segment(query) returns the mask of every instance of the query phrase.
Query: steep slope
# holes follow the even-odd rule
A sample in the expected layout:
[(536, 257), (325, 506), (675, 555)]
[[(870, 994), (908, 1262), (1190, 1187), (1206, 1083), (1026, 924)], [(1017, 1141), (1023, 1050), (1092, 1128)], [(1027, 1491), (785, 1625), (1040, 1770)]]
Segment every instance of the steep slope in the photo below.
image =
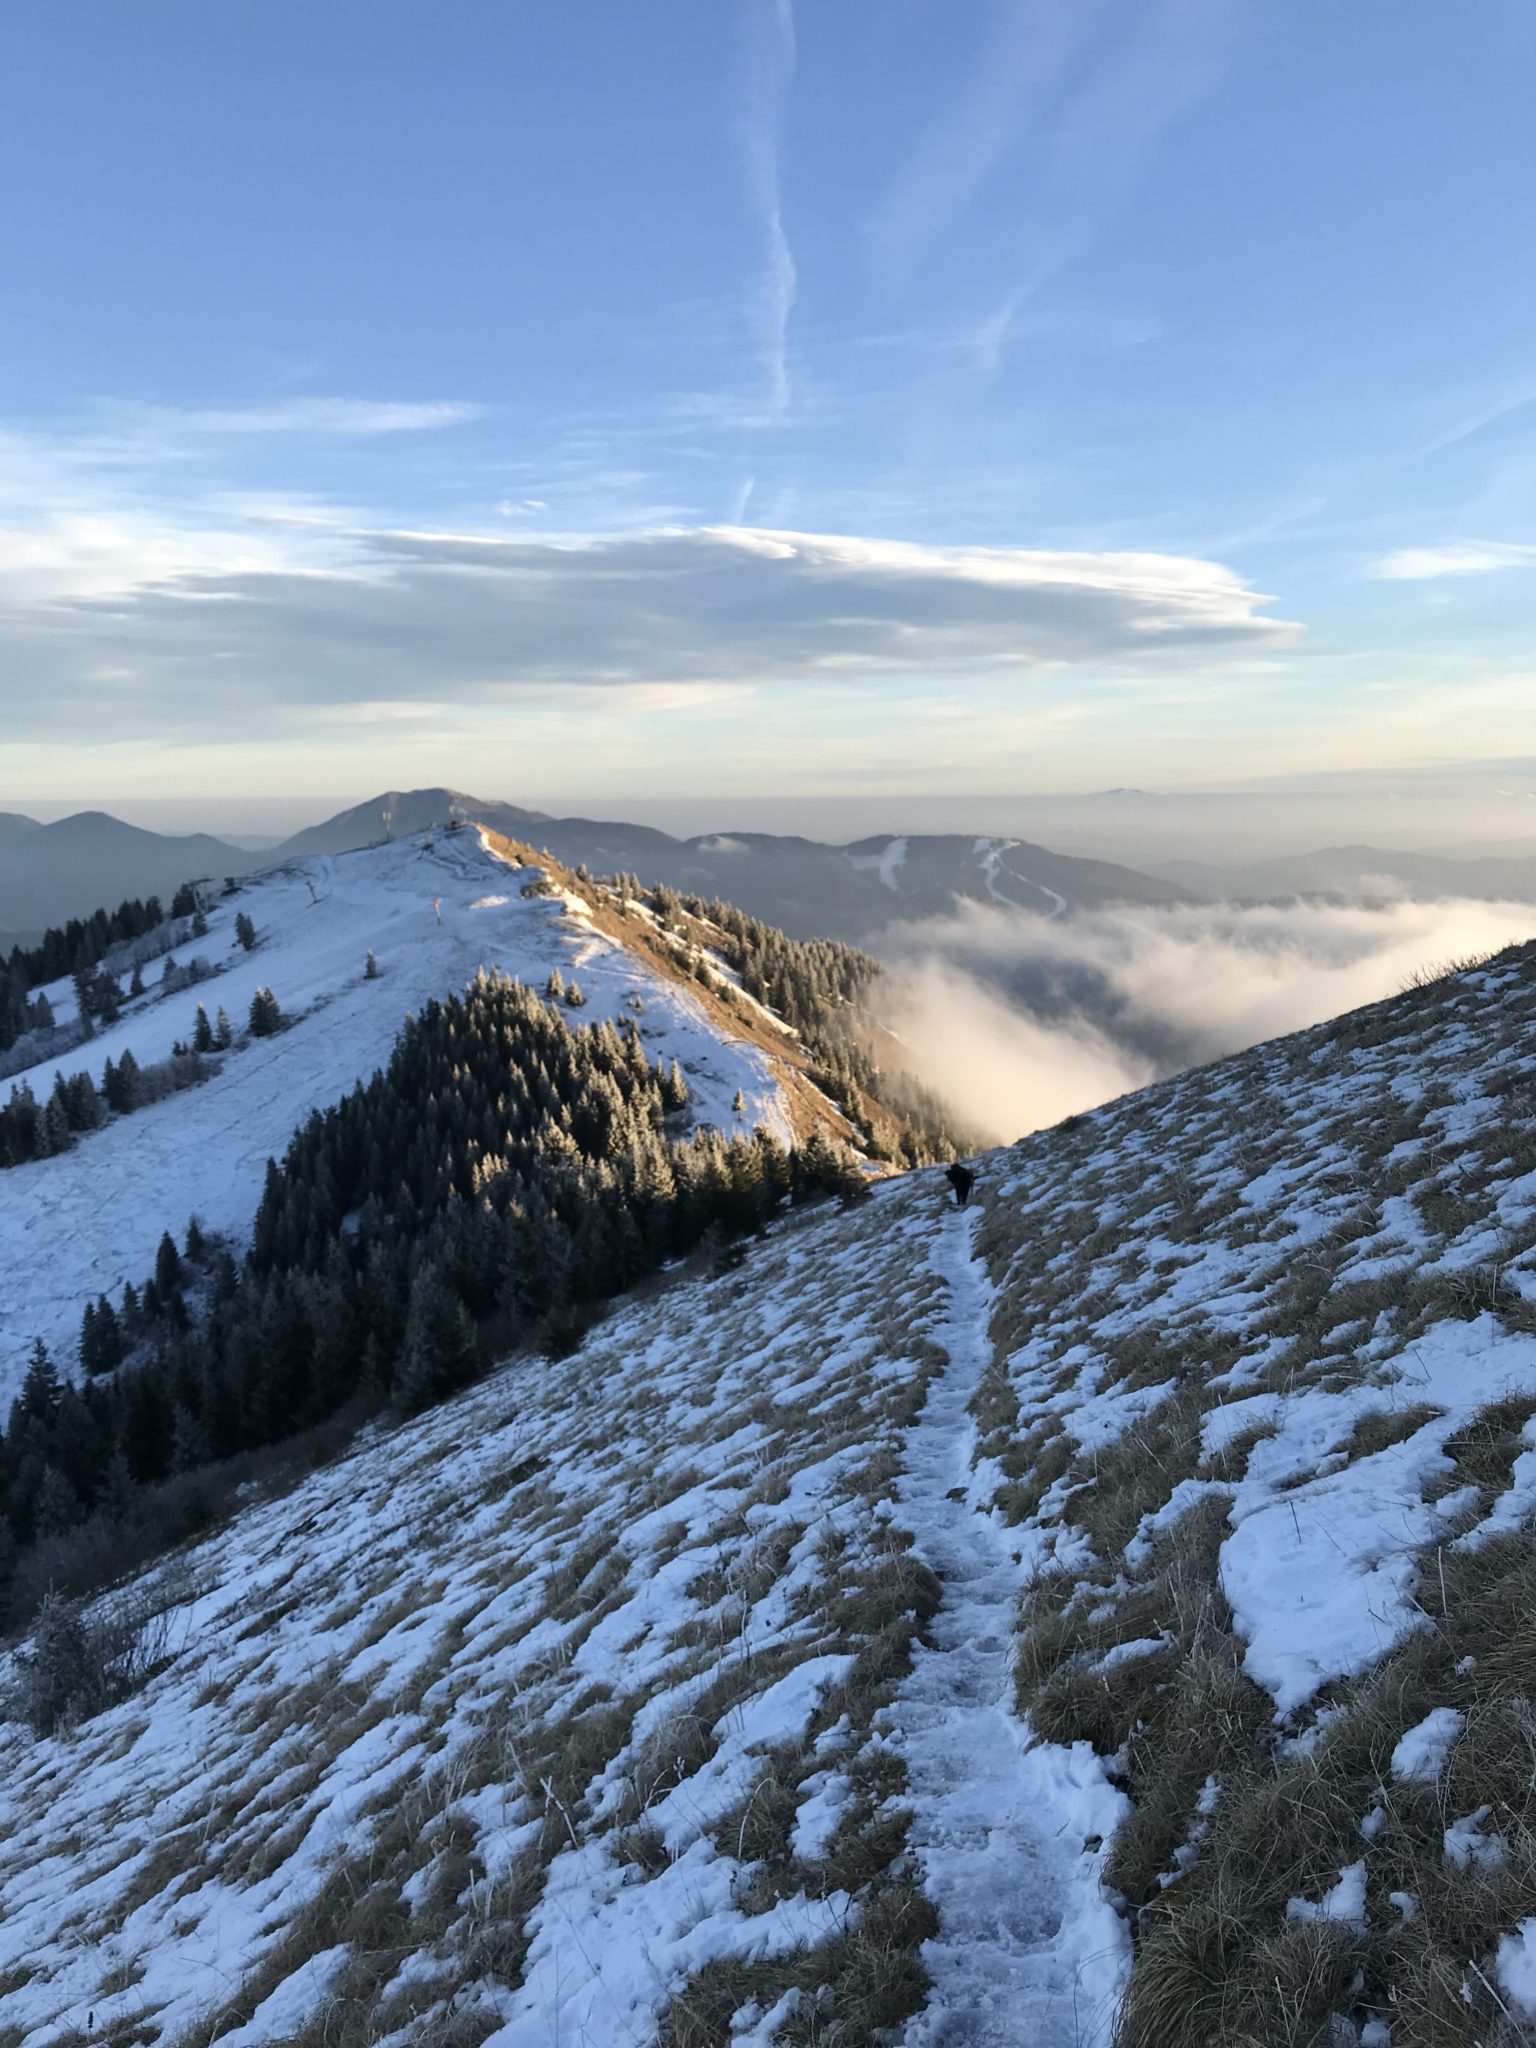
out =
[[(649, 1050), (684, 1067), (698, 1120), (728, 1130), (765, 1124), (788, 1139), (803, 1118), (795, 1106), (809, 1086), (790, 1065), (791, 1043), (778, 1056), (651, 957), (604, 932), (565, 897), (521, 893), (538, 882), (538, 871), (511, 866), (470, 830), (275, 869), (209, 909), (207, 937), (190, 938), (167, 957), (179, 965), (201, 956), (218, 971), (194, 987), (163, 998), (151, 972), (150, 991), (86, 1044), (15, 1079), (46, 1099), (56, 1070), (101, 1072), (130, 1049), (142, 1067), (192, 1037), (197, 1007), (222, 1008), (241, 1031), (257, 988), (272, 988), (290, 1027), (270, 1038), (242, 1038), (202, 1084), (82, 1135), (72, 1150), (0, 1172), (0, 1404), (10, 1401), (31, 1344), (40, 1335), (64, 1361), (72, 1360), (84, 1302), (144, 1281), (162, 1231), (181, 1232), (194, 1213), (205, 1228), (243, 1244), (261, 1191), (265, 1167), (311, 1110), (337, 1100), (385, 1059), (406, 1013), (461, 989), (483, 964), (542, 987), (554, 967), (581, 983), (584, 1019), (635, 1015)], [(61, 1020), (74, 1015), (73, 993), (66, 982), (48, 991)], [(240, 913), (252, 918), (258, 944), (247, 954), (233, 934)], [(364, 977), (368, 952), (377, 955), (378, 979)], [(829, 1124), (841, 1130), (841, 1119), (823, 1102)]]
[(134, 827), (100, 812), (87, 812), (0, 838), (0, 926), (24, 930), (64, 924), (70, 917), (87, 916), (104, 902), (157, 894), (169, 897), (182, 882), (202, 877), (221, 878), (247, 873), (259, 858), (208, 835), (164, 835)]
[(1536, 2041), (1536, 1631), (1536, 948), (1127, 1098), (983, 1160), (976, 1209), (957, 1215), (936, 1173), (887, 1183), (854, 1207), (785, 1218), (722, 1270), (621, 1304), (566, 1363), (520, 1356), (475, 1390), (242, 1515), (120, 1601), (141, 1632), (137, 1689), (66, 1737), (0, 1736), (0, 2042), (329, 2043), (934, 2044), (1428, 2048)]
[[(951, 1372), (961, 1406), (977, 1372), (978, 1307), (966, 1231), (938, 1221), (942, 1186), (921, 1175), (845, 1215), (780, 1228), (734, 1272), (623, 1310), (567, 1365), (522, 1361), (452, 1407), (373, 1443), (188, 1554), (145, 1600), (161, 1611), (155, 1671), (137, 1697), (86, 1724), (74, 1740), (7, 1744), (0, 1804), (0, 2038), (42, 2047), (77, 2037), (247, 2044), (347, 2040), (527, 2043), (724, 2040), (815, 2040), (833, 2013), (843, 2041), (868, 2043), (923, 2002), (922, 1942), (936, 1926), (917, 1879), (975, 1831), (958, 1756), (938, 1784), (932, 1688), (910, 1664), (915, 1636), (945, 1595), (923, 1553), (936, 1518), (954, 1519), (913, 1418)], [(1039, 1853), (1028, 1935), (1041, 2043), (1063, 2048), (1081, 2038), (1078, 1963), (1094, 1954), (1101, 2002), (1125, 1940), (1094, 1893), (1083, 1834), (1115, 1800), (1088, 1756), (1021, 1764), (1015, 1727), (1008, 1803), (1016, 1853)], [(970, 2028), (992, 2005), (995, 1973), (982, 1946), (934, 1955), (935, 2002), (973, 2041), (1018, 2037)], [(924, 1837), (908, 1845), (908, 1776), (922, 1790)]]
[(1522, 1959), (1536, 1941), (1531, 1727), (1536, 1726), (1536, 1641), (1530, 1625), (1536, 1529), (1536, 949), (1521, 948), (1492, 963), (1135, 1096), (1017, 1147), (1002, 1168), (981, 1239), (999, 1295), (998, 1358), (978, 1393), (978, 1471), (1033, 1573), (1017, 1645), (1018, 1702), (1044, 1736), (1087, 1736), (1115, 1766), (1134, 1803), (1105, 1871), (1136, 1916), (1139, 1950), (1120, 2038), (1130, 2048), (1180, 2041), (1438, 2043), (1536, 2039), (1536, 1996)]

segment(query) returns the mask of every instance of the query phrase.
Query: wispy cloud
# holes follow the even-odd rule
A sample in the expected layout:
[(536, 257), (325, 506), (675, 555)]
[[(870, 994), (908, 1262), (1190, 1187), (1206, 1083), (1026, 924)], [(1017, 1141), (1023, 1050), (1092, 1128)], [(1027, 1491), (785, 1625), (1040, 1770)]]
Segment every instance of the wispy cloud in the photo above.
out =
[(437, 431), (466, 424), (483, 416), (483, 407), (459, 401), (397, 402), (334, 397), (290, 399), (251, 407), (183, 409), (115, 401), (101, 409), (109, 427), (150, 437), (199, 436), (306, 435), (321, 437), (369, 437)]
[(1167, 127), (1214, 88), (1230, 61), (1242, 30), (1242, 13), (1235, 0), (1155, 0), (1105, 44), (1100, 59), (1085, 70), (1056, 108), (1034, 183), (1041, 199), (1025, 216), (1021, 275), (982, 330), (990, 367), (997, 365), (1024, 306), (1092, 242), (1125, 199), (1148, 152)]
[[(972, 1122), (1000, 1139), (1011, 1139), (1168, 1073), (1307, 1026), (1391, 994), (1421, 968), (1529, 938), (1536, 930), (1536, 905), (1451, 899), (1433, 902), (1157, 906), (1092, 910), (1052, 922), (969, 903), (950, 918), (896, 927), (882, 935), (881, 949), (892, 965), (899, 1028), (925, 1076)], [(1000, 995), (999, 987), (1038, 992), (1035, 1000)]]
[(1536, 379), (1528, 375), (1518, 380), (1508, 382), (1477, 395), (1451, 422), (1426, 441), (1417, 452), (1422, 456), (1436, 454), (1475, 438), (1490, 427), (1536, 408)]
[(1157, 0), (1129, 9), (1113, 0), (1081, 0), (1065, 9), (1051, 0), (1006, 0), (971, 72), (929, 127), (893, 183), (872, 225), (876, 255), (890, 285), (905, 284), (933, 243), (956, 225), (988, 180), (1013, 159), (1019, 237), (1016, 275), (992, 309), (971, 328), (972, 353), (985, 373), (996, 371), (1030, 301), (1093, 239), (1124, 198), (1146, 153), (1165, 128), (1216, 85), (1231, 58), (1244, 22), (1238, 0)]
[(748, 189), (762, 241), (762, 266), (755, 293), (754, 317), (769, 410), (775, 417), (787, 414), (791, 399), (788, 336), (797, 287), (796, 265), (783, 218), (781, 166), (784, 124), (796, 60), (793, 0), (746, 0), (747, 100), (742, 136)]
[(1367, 573), (1374, 578), (1388, 580), (1431, 580), (1440, 578), (1478, 576), (1514, 569), (1536, 567), (1536, 545), (1468, 540), (1431, 547), (1398, 549), (1370, 562)]
[(1086, 47), (1107, 10), (1108, 0), (1077, 0), (1068, 8), (1049, 0), (1006, 0), (961, 84), (936, 113), (892, 183), (874, 217), (871, 233), (877, 256), (889, 284), (904, 284), (929, 247), (961, 216), (995, 170), (1037, 124), (1049, 99)]

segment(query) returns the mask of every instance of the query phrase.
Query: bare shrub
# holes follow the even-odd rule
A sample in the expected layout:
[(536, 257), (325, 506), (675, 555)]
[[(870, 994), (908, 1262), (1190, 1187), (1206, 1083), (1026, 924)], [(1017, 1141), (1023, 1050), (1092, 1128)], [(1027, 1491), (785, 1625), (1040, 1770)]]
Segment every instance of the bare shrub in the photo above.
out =
[(38, 1737), (52, 1736), (130, 1695), (162, 1661), (165, 1638), (165, 1614), (145, 1599), (119, 1600), (88, 1617), (79, 1604), (56, 1594), (48, 1594), (37, 1615), (30, 1646), (15, 1652), (13, 1686), (0, 1702), (5, 1717), (24, 1721)]

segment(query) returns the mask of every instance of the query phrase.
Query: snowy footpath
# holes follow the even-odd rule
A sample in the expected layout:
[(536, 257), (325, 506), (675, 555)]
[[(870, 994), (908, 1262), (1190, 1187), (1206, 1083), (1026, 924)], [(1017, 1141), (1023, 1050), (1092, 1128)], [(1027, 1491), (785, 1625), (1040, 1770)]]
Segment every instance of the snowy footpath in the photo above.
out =
[(1016, 1602), (1028, 1571), (1011, 1533), (976, 1503), (971, 1458), (976, 1433), (967, 1408), (990, 1357), (991, 1284), (973, 1252), (979, 1213), (955, 1211), (945, 1220), (931, 1258), (949, 1293), (948, 1315), (935, 1333), (949, 1356), (908, 1439), (893, 1520), (912, 1533), (916, 1553), (940, 1579), (944, 1597), (924, 1647), (888, 1713), (888, 1737), (906, 1760), (914, 1819), (910, 1838), (941, 1927), (922, 1955), (934, 1984), (930, 2001), (903, 2036), (910, 2048), (1104, 2048), (1129, 1966), (1129, 1933), (1099, 1887), (1102, 1848), (1127, 1809), (1090, 1746), (1035, 1743), (1013, 1707), (1012, 1651)]

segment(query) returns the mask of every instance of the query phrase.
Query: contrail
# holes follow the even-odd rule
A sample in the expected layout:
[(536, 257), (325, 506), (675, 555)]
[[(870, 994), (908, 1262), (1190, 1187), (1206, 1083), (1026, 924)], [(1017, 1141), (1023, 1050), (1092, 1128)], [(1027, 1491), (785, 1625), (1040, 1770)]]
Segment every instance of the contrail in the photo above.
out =
[(795, 27), (792, 0), (748, 0), (749, 80), (744, 142), (748, 187), (763, 239), (763, 260), (756, 309), (760, 351), (767, 385), (769, 410), (778, 417), (786, 413), (792, 396), (787, 353), (788, 328), (796, 293), (796, 269), (782, 214), (780, 167), (783, 120), (795, 67)]

